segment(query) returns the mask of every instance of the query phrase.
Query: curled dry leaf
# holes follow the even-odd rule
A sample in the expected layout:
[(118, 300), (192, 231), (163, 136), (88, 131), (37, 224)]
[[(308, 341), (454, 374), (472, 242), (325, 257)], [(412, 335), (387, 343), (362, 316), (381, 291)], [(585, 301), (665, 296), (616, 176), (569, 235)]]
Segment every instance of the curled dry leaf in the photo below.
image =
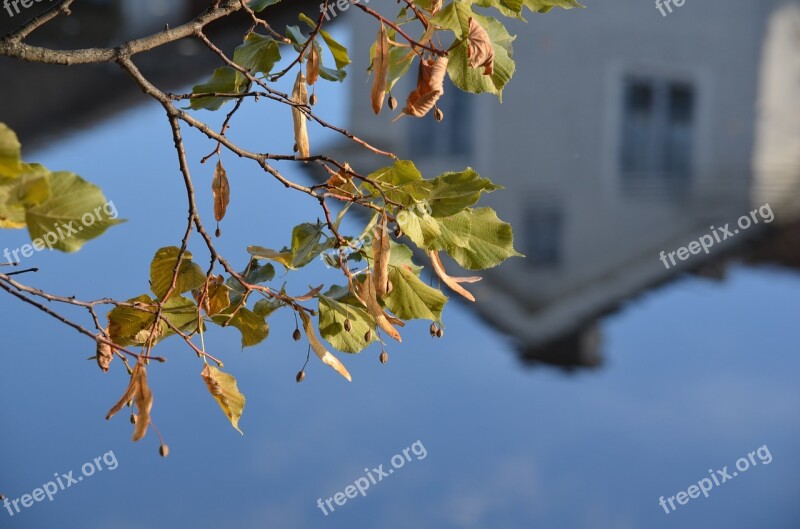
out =
[(233, 376), (224, 372), (213, 366), (206, 364), (201, 375), (207, 386), (209, 391), (230, 421), (232, 425), (239, 433), (243, 433), (238, 426), (238, 422), (242, 415), (246, 400), (243, 394), (238, 390), (237, 381)]
[(322, 362), (331, 367), (346, 379), (352, 382), (352, 378), (348, 371), (340, 361), (324, 347), (316, 335), (310, 317), (303, 311), (298, 311), (303, 323), (303, 327), (312, 349)]
[(474, 18), (470, 18), (469, 21), (467, 41), (467, 55), (469, 59), (469, 66), (472, 68), (484, 68), (483, 75), (492, 75), (493, 71), (494, 53), (494, 48), (490, 38), (486, 30)]
[(393, 321), (396, 325), (398, 320), (389, 317), (378, 301), (377, 295), (371, 273), (367, 273), (364, 281), (360, 284), (354, 282), (353, 285), (355, 290), (354, 294), (365, 307), (378, 326), (394, 339), (399, 342), (403, 342), (399, 331), (392, 325)]
[(320, 53), (316, 45), (312, 42), (309, 47), (308, 57), (306, 65), (306, 70), (307, 84), (310, 86), (314, 84), (319, 79), (320, 63)]
[(408, 97), (403, 113), (409, 115), (416, 117), (421, 117), (427, 114), (435, 105), (444, 92), (443, 84), (448, 62), (448, 57), (439, 57), (432, 59), (423, 59), (420, 61), (417, 84), (416, 88)]
[(375, 229), (376, 235), (373, 239), (372, 247), (374, 262), (373, 266), (374, 270), (373, 277), (375, 290), (377, 298), (382, 298), (390, 291), (389, 272), (390, 250), (390, 238), (388, 233), (387, 216), (384, 214)]
[(225, 170), (220, 160), (217, 162), (212, 182), (212, 189), (214, 201), (214, 210), (215, 220), (218, 222), (224, 218), (230, 199), (230, 189), (228, 179)]
[(342, 169), (335, 173), (327, 180), (326, 185), (332, 188), (344, 188), (347, 184), (351, 182), (352, 178), (352, 169), (349, 163), (345, 162)]
[(134, 442), (142, 439), (145, 435), (150, 424), (150, 414), (153, 404), (153, 396), (147, 382), (146, 366), (141, 358), (137, 363), (133, 370), (128, 387), (120, 400), (108, 412), (106, 419), (109, 420), (124, 407), (129, 401), (133, 400), (137, 408), (138, 412), (134, 432), (132, 439)]
[(112, 347), (103, 341), (100, 340), (105, 338), (101, 332), (96, 335), (97, 340), (96, 357), (97, 363), (100, 369), (104, 372), (108, 372), (109, 368), (114, 356)]
[(432, 266), (438, 277), (451, 289), (465, 298), (473, 302), (475, 301), (474, 296), (468, 291), (462, 287), (459, 283), (473, 283), (481, 280), (482, 278), (477, 276), (469, 277), (450, 277), (445, 271), (437, 251), (431, 251), (429, 254), (432, 264)]
[[(305, 158), (310, 156), (310, 151), (307, 127), (307, 118), (304, 112), (293, 105), (292, 110), (295, 144), (299, 156)], [(301, 70), (297, 76), (291, 97), (293, 102), (300, 105), (308, 105), (308, 95), (304, 76)]]
[(375, 114), (379, 114), (385, 99), (388, 80), (389, 66), (389, 41), (386, 28), (382, 22), (377, 35), (374, 51), (372, 66), (374, 78), (371, 93), (371, 98), (372, 108)]

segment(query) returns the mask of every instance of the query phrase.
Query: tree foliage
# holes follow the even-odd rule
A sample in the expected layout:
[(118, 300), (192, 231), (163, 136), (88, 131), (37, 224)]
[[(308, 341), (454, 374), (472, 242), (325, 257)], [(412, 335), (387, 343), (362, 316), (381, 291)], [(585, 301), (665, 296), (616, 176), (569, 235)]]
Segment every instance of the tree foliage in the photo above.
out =
[[(400, 342), (406, 320), (429, 320), (433, 337), (442, 335), (444, 308), (451, 293), (476, 301), (464, 284), (481, 280), (478, 276), (458, 277), (447, 274), (441, 257), (445, 254), (467, 271), (487, 270), (518, 254), (514, 248), (512, 230), (491, 208), (479, 206), (481, 196), (502, 188), (469, 168), (424, 177), (413, 162), (385, 151), (318, 117), (312, 110), (316, 82), (341, 82), (352, 68), (349, 51), (326, 31), (324, 12), (315, 19), (300, 12), (297, 24), (278, 31), (270, 25), (270, 7), (282, 0), (215, 1), (197, 19), (173, 31), (142, 38), (126, 48), (111, 50), (45, 50), (34, 55), (24, 38), (52, 17), (67, 13), (70, 2), (52, 9), (49, 15), (0, 40), (0, 54), (44, 63), (116, 61), (167, 112), (184, 181), (190, 193), (188, 225), (180, 245), (152, 249), (149, 290), (124, 300), (81, 301), (50, 294), (18, 282), (11, 273), (0, 274), (0, 289), (43, 310), (41, 300), (87, 307), (96, 329), (58, 318), (97, 341), (96, 360), (105, 372), (118, 357), (130, 373), (130, 384), (107, 418), (133, 402), (134, 441), (146, 434), (154, 398), (147, 383), (147, 371), (159, 343), (174, 335), (202, 359), (201, 378), (236, 430), (246, 403), (232, 375), (222, 371), (223, 362), (205, 350), (203, 335), (209, 328), (233, 326), (241, 335), (241, 347), (256, 347), (270, 337), (269, 318), (279, 310), (292, 311), (299, 323), (293, 338), (307, 340), (310, 351), (348, 381), (352, 377), (336, 353), (355, 354), (377, 344), (384, 364), (390, 341)], [(390, 112), (397, 107), (392, 91), (403, 76), (417, 80), (397, 116), (442, 120), (437, 104), (443, 96), (445, 75), (459, 90), (501, 97), (516, 68), (512, 44), (514, 40), (498, 17), (521, 19), (527, 14), (581, 6), (572, 0), (404, 0), (394, 17), (360, 3), (352, 3), (375, 25), (376, 39), (369, 53), (372, 87), (366, 107), (380, 114), (388, 95)], [(20, 143), (12, 130), (0, 123), (0, 228), (27, 228), (34, 243), (71, 253), (119, 221), (102, 208), (107, 201), (98, 187), (69, 172), (54, 172), (22, 159)], [(230, 188), (237, 180), (225, 172), (224, 158), (231, 155), (249, 158), (291, 191), (305, 193), (321, 207), (321, 217), (288, 229), (284, 247), (266, 248), (253, 243), (230, 261), (218, 253), (197, 211), (196, 200), (210, 200), (218, 228), (230, 207)], [(152, 85), (136, 67), (131, 57), (184, 36), (199, 39), (218, 55), (220, 65), (187, 94), (169, 94)], [(243, 101), (251, 99), (288, 106), (292, 114), (295, 153), (259, 155), (231, 142), (224, 133)], [(330, 128), (385, 161), (384, 167), (365, 175), (346, 162), (316, 151), (311, 136), (320, 127)], [(216, 147), (204, 160), (215, 159), (212, 187), (195, 195), (181, 136), (181, 123), (200, 129)], [(240, 45), (228, 54), (216, 47), (201, 29), (204, 24), (244, 9), (252, 19)], [(329, 266), (341, 271), (341, 282), (298, 292), (290, 277), (275, 281), (276, 268), (287, 273), (309, 266)], [(328, 179), (310, 187), (288, 180), (274, 165), (279, 162), (314, 164), (326, 170)], [(191, 234), (199, 234), (207, 246), (210, 266), (204, 270), (186, 248)], [(341, 223), (354, 207), (368, 213), (359, 233), (343, 233)], [(222, 131), (214, 131), (200, 120), (204, 112), (227, 111)], [(425, 259), (447, 289), (447, 293), (426, 283), (421, 276)], [(47, 245), (56, 224), (81, 226)], [(281, 93), (273, 85), (286, 76), (294, 78), (292, 94)], [(98, 218), (85, 227), (85, 214), (100, 211)], [(342, 206), (337, 216), (332, 215), (330, 204)]]

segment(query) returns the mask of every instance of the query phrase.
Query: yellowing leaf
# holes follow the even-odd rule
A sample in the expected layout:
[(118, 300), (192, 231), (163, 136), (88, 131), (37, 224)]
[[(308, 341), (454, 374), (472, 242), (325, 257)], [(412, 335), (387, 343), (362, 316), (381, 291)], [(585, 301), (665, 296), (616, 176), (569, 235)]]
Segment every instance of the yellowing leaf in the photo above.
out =
[[(294, 137), (297, 151), (299, 156), (305, 158), (310, 156), (310, 151), (308, 134), (307, 129), (307, 118), (304, 112), (295, 106), (292, 106), (292, 111), (294, 130)], [(297, 76), (291, 97), (292, 101), (299, 105), (308, 105), (308, 95), (304, 76), (301, 70)]]
[[(205, 273), (198, 265), (192, 262), (192, 252), (186, 251), (181, 255), (180, 248), (176, 247), (164, 247), (157, 251), (151, 263), (150, 272), (151, 289), (158, 299), (162, 300), (169, 290), (172, 284), (176, 268), (178, 272), (174, 288), (170, 297), (201, 287), (206, 281)], [(181, 256), (180, 265), (178, 265), (178, 257)]]
[(207, 364), (201, 373), (210, 393), (215, 399), (236, 430), (243, 434), (238, 425), (239, 420), (242, 414), (246, 401), (245, 397), (238, 389), (236, 379), (231, 375), (223, 372), (213, 366)]
[(214, 210), (215, 220), (218, 222), (224, 218), (230, 199), (230, 191), (229, 182), (224, 168), (221, 161), (217, 161), (212, 183), (212, 189), (214, 201)]
[(3, 123), (0, 123), (0, 177), (15, 177), (22, 172), (21, 149), (20, 143), (15, 132)]
[(432, 251), (428, 253), (432, 262), (432, 266), (437, 275), (449, 288), (471, 301), (474, 302), (475, 300), (474, 296), (468, 291), (458, 284), (464, 282), (471, 283), (479, 281), (483, 278), (477, 276), (469, 277), (462, 277), (458, 278), (449, 276), (445, 271), (437, 251)]
[(448, 57), (439, 57), (432, 59), (424, 59), (420, 61), (417, 84), (416, 88), (408, 97), (406, 106), (403, 111), (405, 114), (417, 117), (421, 117), (427, 114), (435, 105), (438, 100), (444, 93), (443, 83), (448, 63)]
[(469, 59), (469, 66), (472, 68), (484, 68), (483, 75), (492, 75), (495, 52), (492, 42), (486, 30), (477, 22), (475, 18), (470, 17), (468, 23), (468, 31), (467, 40), (468, 44), (467, 51), (467, 56)]
[(327, 365), (331, 367), (346, 379), (352, 382), (352, 378), (345, 366), (332, 354), (325, 348), (316, 335), (310, 317), (304, 311), (300, 311), (299, 313), (303, 322), (303, 328), (311, 346), (317, 356)]
[(371, 93), (371, 98), (372, 108), (375, 114), (379, 114), (385, 99), (388, 79), (389, 67), (389, 43), (386, 28), (382, 22), (377, 35), (372, 63), (373, 75), (374, 75)]

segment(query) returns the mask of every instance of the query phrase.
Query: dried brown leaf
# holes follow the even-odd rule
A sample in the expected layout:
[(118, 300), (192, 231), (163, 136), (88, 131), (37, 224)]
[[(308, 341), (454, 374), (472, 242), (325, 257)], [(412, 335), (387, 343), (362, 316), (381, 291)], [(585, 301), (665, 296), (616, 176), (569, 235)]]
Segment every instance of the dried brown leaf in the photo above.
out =
[(409, 94), (403, 113), (409, 115), (416, 117), (421, 117), (427, 114), (435, 105), (444, 92), (443, 84), (448, 62), (448, 57), (439, 57), (431, 59), (421, 59), (419, 67), (417, 85), (414, 91)]
[(381, 217), (380, 222), (374, 231), (376, 235), (373, 239), (372, 248), (374, 261), (373, 266), (374, 271), (373, 276), (375, 290), (377, 298), (382, 298), (390, 291), (389, 272), (390, 250), (390, 237), (388, 232), (387, 217), (384, 213)]
[(304, 311), (300, 311), (299, 313), (303, 322), (303, 327), (310, 344), (315, 353), (324, 363), (332, 368), (349, 381), (352, 381), (352, 377), (344, 366), (334, 355), (330, 353), (320, 341), (316, 335), (310, 317)]
[(437, 251), (431, 251), (429, 254), (432, 264), (432, 266), (438, 277), (451, 289), (465, 298), (473, 302), (475, 301), (475, 297), (468, 291), (458, 283), (473, 283), (481, 280), (483, 278), (477, 276), (469, 277), (452, 277), (447, 274), (444, 268)]
[(356, 297), (363, 303), (378, 326), (394, 339), (402, 343), (401, 335), (393, 325), (385, 311), (378, 301), (374, 284), (371, 273), (367, 273), (364, 281), (360, 284), (354, 283)]
[(150, 423), (150, 413), (153, 403), (153, 397), (147, 382), (146, 367), (143, 360), (139, 360), (133, 370), (128, 387), (122, 397), (109, 411), (106, 417), (107, 420), (111, 419), (115, 414), (122, 410), (129, 401), (133, 400), (138, 410), (134, 433), (132, 439), (133, 441), (137, 441), (144, 437)]
[(96, 358), (98, 366), (104, 372), (108, 372), (111, 363), (114, 357), (112, 346), (100, 340), (104, 338), (103, 333), (98, 333), (96, 337), (97, 339)]
[(492, 75), (493, 71), (493, 64), (495, 55), (493, 45), (487, 31), (474, 18), (470, 18), (469, 21), (467, 41), (467, 55), (469, 59), (469, 66), (472, 68), (484, 68), (483, 75)]
[(224, 218), (230, 199), (230, 189), (228, 179), (225, 170), (220, 160), (217, 162), (212, 182), (212, 189), (214, 201), (214, 210), (215, 220), (218, 222)]
[[(305, 158), (310, 156), (309, 140), (307, 129), (307, 118), (304, 112), (293, 105), (292, 110), (295, 143), (299, 156)], [(297, 76), (291, 97), (293, 102), (300, 105), (308, 105), (308, 95), (304, 76), (301, 70)]]
[(382, 108), (385, 99), (388, 80), (389, 66), (389, 41), (386, 28), (382, 23), (377, 35), (372, 66), (374, 78), (371, 93), (371, 98), (372, 108), (375, 114), (379, 114)]
[(307, 84), (310, 86), (314, 84), (319, 79), (320, 61), (320, 53), (312, 42), (309, 47), (308, 57), (306, 65), (306, 70)]

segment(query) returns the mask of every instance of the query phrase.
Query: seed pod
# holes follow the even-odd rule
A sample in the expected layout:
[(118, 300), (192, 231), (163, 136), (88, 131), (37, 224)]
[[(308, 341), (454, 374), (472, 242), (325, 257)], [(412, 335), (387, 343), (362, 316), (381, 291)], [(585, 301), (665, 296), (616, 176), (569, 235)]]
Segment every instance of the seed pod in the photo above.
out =
[(216, 238), (217, 238), (221, 237), (221, 233), (222, 233), (220, 228), (218, 227), (217, 226), (215, 233)]
[(381, 364), (386, 364), (388, 361), (388, 354), (386, 351), (382, 351), (382, 352), (379, 358)]
[(434, 117), (437, 122), (441, 122), (444, 118), (444, 114), (442, 110), (438, 107), (437, 106), (434, 110)]
[(434, 337), (436, 334), (438, 329), (437, 326), (435, 322), (432, 322), (429, 329), (431, 337)]
[(301, 333), (299, 330), (299, 328), (296, 328), (293, 333), (292, 336), (294, 340), (295, 341), (299, 341), (301, 338)]
[(305, 374), (304, 370), (302, 370), (298, 372), (296, 376), (296, 382), (298, 383), (302, 382), (305, 378)]
[(372, 332), (373, 331), (369, 330), (365, 333), (364, 338), (365, 342), (369, 342), (368, 343), (372, 341)]
[(394, 236), (397, 238), (401, 238), (403, 235), (403, 233), (400, 227), (398, 225), (394, 230)]
[(298, 150), (298, 144), (295, 142), (293, 146), (293, 152), (297, 152)]
[(444, 333), (442, 328), (439, 328), (436, 332), (436, 337), (438, 338), (442, 338)]
[(0, 501), (3, 501), (7, 498), (2, 494), (0, 494)]
[(137, 415), (135, 414), (131, 414), (130, 419), (130, 423), (134, 425), (136, 424), (137, 420)]
[(395, 110), (397, 106), (397, 102), (396, 98), (390, 95), (388, 99), (388, 106), (391, 110)]
[(345, 319), (344, 322), (344, 327), (345, 331), (350, 332), (352, 329), (351, 321), (349, 319)]
[(169, 455), (169, 449), (168, 445), (164, 444), (161, 444), (159, 448), (159, 453), (163, 458), (167, 458)]
[(310, 105), (312, 106), (316, 105), (317, 101), (317, 97), (315, 93), (312, 93), (309, 100)]

